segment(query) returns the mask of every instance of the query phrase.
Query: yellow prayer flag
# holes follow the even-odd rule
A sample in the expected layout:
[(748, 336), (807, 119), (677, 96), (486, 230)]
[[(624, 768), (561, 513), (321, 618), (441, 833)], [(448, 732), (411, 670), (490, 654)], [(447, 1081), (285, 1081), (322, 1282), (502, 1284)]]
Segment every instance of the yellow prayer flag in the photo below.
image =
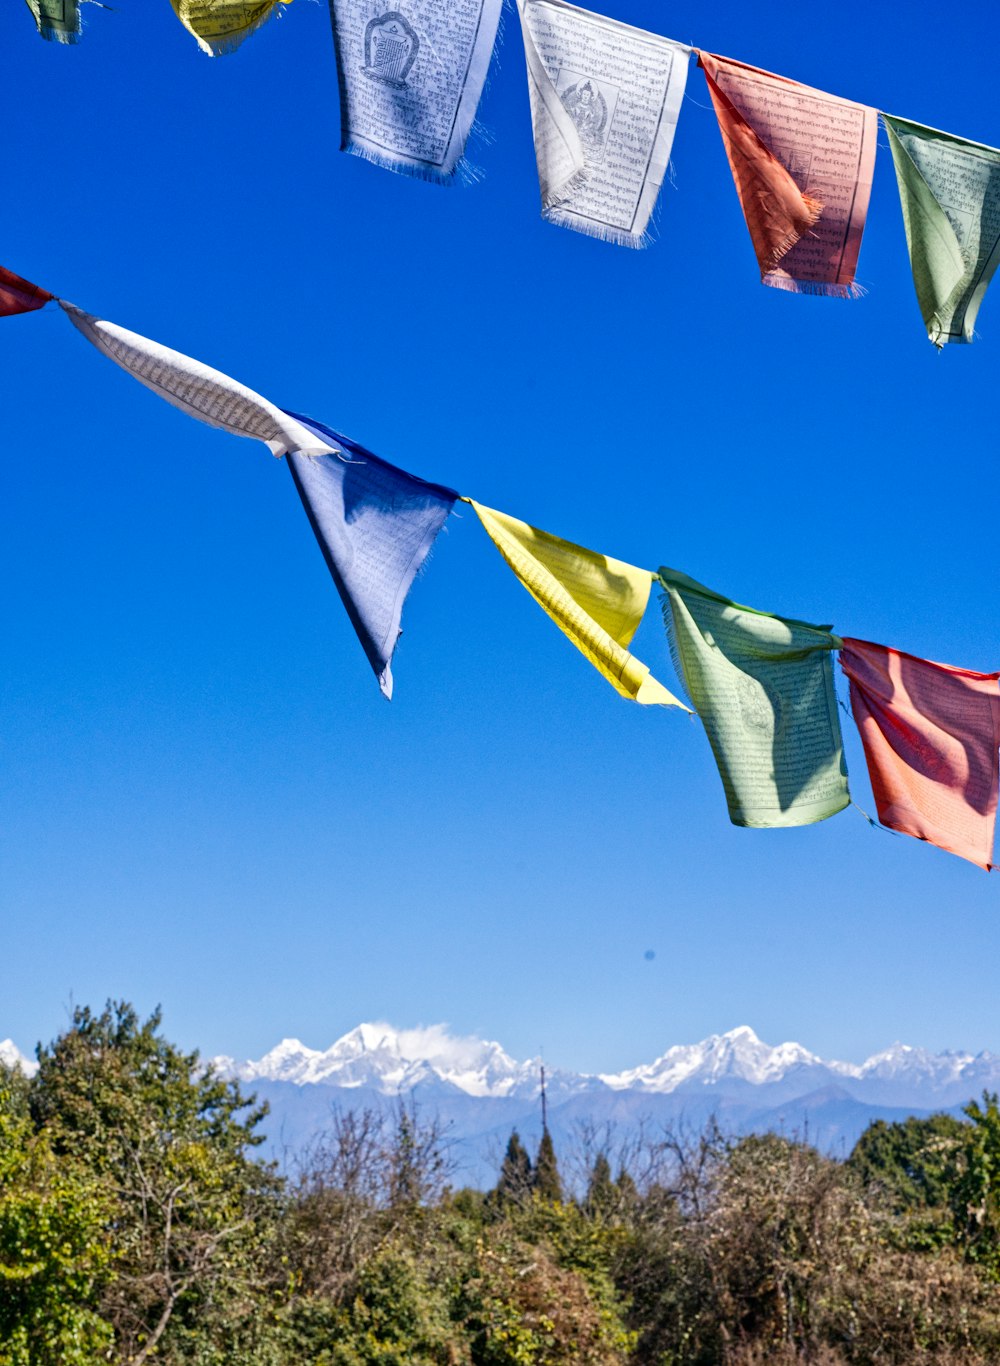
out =
[(646, 609), (653, 577), (650, 572), (596, 553), (532, 527), (521, 521), (467, 499), (501, 554), (528, 592), (563, 632), (622, 696), (643, 704), (671, 705), (691, 710), (650, 675), (648, 667), (629, 653), (627, 649)]
[(170, 0), (183, 26), (194, 36), (202, 50), (211, 55), (219, 55), (233, 51), (252, 33), (268, 19), (280, 3), (289, 3), (289, 0)]

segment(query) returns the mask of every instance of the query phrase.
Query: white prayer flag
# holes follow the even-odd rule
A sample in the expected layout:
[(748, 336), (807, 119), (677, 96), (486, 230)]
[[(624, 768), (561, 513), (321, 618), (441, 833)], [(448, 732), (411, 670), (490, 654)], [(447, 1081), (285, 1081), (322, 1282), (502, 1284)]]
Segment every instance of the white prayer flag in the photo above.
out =
[(407, 0), (399, 5), (381, 0), (329, 0), (339, 76), (341, 112), (341, 149), (390, 169), (434, 182), (450, 183), (461, 160), (490, 62), (503, 0)]
[(75, 326), (98, 349), (145, 386), (187, 414), (230, 433), (263, 441), (277, 458), (295, 450), (312, 455), (328, 454), (336, 450), (252, 389), (198, 361), (59, 300), (61, 306)]
[(558, 0), (518, 0), (526, 56), (531, 111), (544, 219), (623, 246), (644, 246), (649, 218), (666, 172), (686, 82), (691, 48)]

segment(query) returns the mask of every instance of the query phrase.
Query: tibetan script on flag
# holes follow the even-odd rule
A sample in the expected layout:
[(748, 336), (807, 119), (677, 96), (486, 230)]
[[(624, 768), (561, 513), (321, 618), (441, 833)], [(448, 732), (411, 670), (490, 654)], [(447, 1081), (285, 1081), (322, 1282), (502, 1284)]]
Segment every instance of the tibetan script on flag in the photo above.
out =
[(649, 220), (665, 175), (685, 88), (691, 48), (558, 0), (519, 0), (543, 215), (546, 220), (620, 245), (643, 246)]
[(880, 821), (888, 827), (936, 845), (987, 869), (991, 866), (998, 799), (998, 748), (1000, 740), (1000, 673), (982, 674), (924, 660), (885, 646), (845, 637), (840, 662), (850, 682), (851, 706), (864, 746)]
[(977, 312), (1000, 259), (1000, 150), (973, 143), (927, 127), (883, 114), (895, 167), (917, 298), (930, 340), (940, 347), (947, 343), (972, 342)]
[(850, 803), (830, 654), (841, 642), (826, 628), (761, 612), (734, 603), (675, 570), (661, 568), (659, 576), (667, 595), (664, 614), (678, 667), (690, 698), (705, 727), (722, 778), (732, 823), (744, 827), (784, 827), (810, 824), (836, 814)]
[(491, 58), (502, 0), (401, 0), (397, 7), (388, 8), (378, 0), (329, 0), (340, 83), (342, 149), (391, 169), (432, 181), (447, 182), (452, 178), (464, 151)]
[(872, 185), (877, 135), (877, 111), (744, 64), (703, 52), (699, 53), (733, 176), (765, 285), (797, 292), (849, 297), (858, 292), (855, 274)]

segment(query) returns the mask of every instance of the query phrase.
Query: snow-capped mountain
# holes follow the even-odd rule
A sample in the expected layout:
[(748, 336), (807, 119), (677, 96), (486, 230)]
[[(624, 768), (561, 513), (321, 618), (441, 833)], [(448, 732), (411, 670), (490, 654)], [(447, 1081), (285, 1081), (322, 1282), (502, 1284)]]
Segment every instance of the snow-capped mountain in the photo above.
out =
[[(822, 1059), (795, 1041), (772, 1046), (762, 1041), (749, 1026), (741, 1026), (694, 1044), (673, 1046), (653, 1062), (611, 1074), (591, 1075), (546, 1069), (549, 1097), (557, 1101), (583, 1093), (624, 1092), (645, 1095), (693, 1094), (706, 1091), (745, 1096), (750, 1089), (800, 1096), (833, 1085), (854, 1098), (880, 1104), (954, 1104), (1000, 1082), (1000, 1058), (990, 1053), (947, 1052), (939, 1054), (897, 1043), (860, 1064)], [(218, 1070), (248, 1083), (276, 1082), (370, 1091), (392, 1097), (415, 1090), (445, 1090), (477, 1098), (528, 1100), (539, 1095), (540, 1061), (516, 1061), (496, 1042), (450, 1034), (444, 1025), (401, 1030), (379, 1022), (361, 1024), (323, 1051), (288, 1038), (257, 1061), (236, 1062), (226, 1056), (212, 1060)]]
[(668, 1094), (682, 1086), (701, 1085), (717, 1085), (726, 1081), (741, 1081), (753, 1085), (764, 1085), (781, 1081), (791, 1072), (803, 1069), (815, 1069), (829, 1076), (842, 1074), (850, 1065), (839, 1063), (826, 1063), (797, 1043), (787, 1042), (774, 1047), (764, 1044), (749, 1026), (741, 1026), (721, 1035), (713, 1035), (699, 1044), (674, 1046), (652, 1063), (615, 1074), (604, 1074), (601, 1079), (615, 1090), (639, 1090)]
[[(871, 1121), (958, 1108), (985, 1089), (1000, 1090), (1000, 1056), (951, 1051), (939, 1054), (897, 1043), (860, 1064), (823, 1059), (796, 1042), (767, 1045), (746, 1025), (696, 1043), (670, 1047), (656, 1060), (614, 1074), (594, 1075), (546, 1071), (549, 1125), (558, 1149), (571, 1152), (584, 1129), (628, 1136), (675, 1125), (698, 1126), (714, 1116), (728, 1133), (775, 1131), (801, 1136), (832, 1153), (844, 1155)], [(272, 1108), (267, 1124), (271, 1153), (281, 1159), (305, 1146), (328, 1126), (337, 1110), (392, 1107), (402, 1098), (442, 1124), (461, 1159), (463, 1178), (485, 1186), (495, 1181), (497, 1161), (514, 1126), (531, 1143), (540, 1131), (540, 1061), (516, 1061), (496, 1042), (452, 1035), (444, 1025), (404, 1030), (376, 1022), (360, 1025), (324, 1051), (287, 1039), (258, 1061), (213, 1060), (218, 1069), (241, 1080)]]
[[(859, 1064), (823, 1059), (796, 1042), (767, 1045), (746, 1025), (692, 1044), (671, 1046), (656, 1060), (612, 1074), (593, 1075), (546, 1069), (549, 1125), (558, 1149), (571, 1153), (583, 1130), (627, 1136), (655, 1132), (680, 1123), (691, 1129), (713, 1117), (730, 1133), (775, 1131), (804, 1137), (828, 1152), (844, 1155), (873, 1119), (895, 1120), (944, 1109), (954, 1112), (985, 1090), (1000, 1091), (1000, 1055), (929, 1051), (897, 1043)], [(516, 1061), (495, 1041), (451, 1034), (445, 1025), (402, 1029), (378, 1022), (361, 1024), (324, 1050), (287, 1038), (257, 1061), (217, 1057), (207, 1065), (237, 1080), (271, 1107), (265, 1126), (269, 1155), (286, 1161), (331, 1126), (333, 1111), (366, 1108), (390, 1110), (402, 1100), (437, 1120), (460, 1157), (462, 1179), (490, 1185), (512, 1127), (531, 1143), (540, 1133), (540, 1060)], [(36, 1068), (10, 1040), (0, 1043), (0, 1060), (31, 1073)]]
[[(217, 1069), (244, 1082), (282, 1081), (300, 1085), (314, 1084), (348, 1089), (369, 1088), (388, 1096), (410, 1091), (418, 1086), (451, 1088), (472, 1097), (523, 1098), (538, 1095), (540, 1082), (538, 1062), (515, 1062), (497, 1042), (451, 1035), (440, 1025), (399, 1031), (384, 1022), (361, 1024), (324, 1051), (312, 1049), (295, 1039), (286, 1039), (259, 1060), (237, 1063), (229, 1057), (212, 1059)], [(546, 1079), (551, 1094), (562, 1094), (588, 1088), (591, 1078), (553, 1071)]]

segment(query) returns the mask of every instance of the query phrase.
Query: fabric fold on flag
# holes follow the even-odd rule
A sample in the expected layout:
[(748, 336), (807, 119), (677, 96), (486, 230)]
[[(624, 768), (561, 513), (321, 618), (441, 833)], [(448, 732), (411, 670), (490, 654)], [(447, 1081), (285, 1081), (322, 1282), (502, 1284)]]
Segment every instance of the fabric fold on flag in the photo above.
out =
[(912, 271), (919, 306), (930, 340), (940, 348), (949, 343), (971, 343), (978, 310), (1000, 259), (1000, 150), (882, 113), (895, 168)]
[(56, 296), (29, 282), (8, 269), (0, 266), (0, 316), (11, 316), (40, 309)]
[(728, 159), (765, 285), (793, 292), (852, 297), (862, 292), (854, 279), (873, 181), (878, 112), (748, 65), (702, 51), (698, 61), (704, 71)]
[(341, 149), (388, 169), (436, 183), (452, 183), (458, 169), (475, 178), (463, 161), (464, 151), (489, 67), (503, 0), (412, 0), (401, 9), (367, 0), (329, 0), (338, 72), (341, 110)]
[(213, 56), (234, 52), (246, 39), (277, 12), (279, 3), (289, 3), (289, 0), (170, 0), (182, 25), (196, 40), (202, 51)]
[(399, 635), (403, 605), (412, 584), (458, 497), (458, 492), (411, 475), (374, 455), (361, 445), (313, 420), (290, 412), (288, 416), (326, 443), (330, 454), (312, 455), (290, 451), (287, 464), (335, 584), (385, 698), (391, 699), (393, 688), (391, 661)]
[(533, 527), (517, 519), (468, 499), (491, 540), (527, 591), (568, 638), (621, 695), (642, 704), (670, 705), (690, 710), (651, 675), (648, 667), (627, 651), (646, 609), (653, 577), (650, 572), (591, 551)]
[(664, 618), (678, 670), (690, 698), (705, 727), (723, 782), (731, 821), (736, 825), (761, 828), (799, 826), (823, 820), (846, 808), (850, 800), (830, 655), (841, 643), (829, 628), (769, 614), (735, 603), (676, 570), (661, 568), (658, 576), (665, 591)]
[(65, 44), (75, 44), (79, 41), (82, 29), (80, 9), (80, 0), (27, 0), (28, 7), (31, 11), (40, 34), (44, 39)]
[(989, 871), (992, 859), (1000, 781), (1000, 673), (983, 674), (925, 660), (887, 646), (845, 637), (840, 657), (842, 669), (849, 680), (852, 711), (862, 739), (880, 821), (889, 828), (934, 844)]
[(691, 48), (560, 0), (518, 0), (528, 75), (529, 96), (542, 203), (542, 216), (548, 221), (616, 244), (639, 247), (646, 244), (648, 223), (665, 175), (685, 89)]
[(157, 395), (198, 420), (236, 435), (260, 440), (278, 457), (296, 449), (315, 455), (331, 451), (332, 447), (249, 387), (196, 360), (110, 322), (95, 317), (60, 299), (59, 303), (73, 324), (97, 349)]

